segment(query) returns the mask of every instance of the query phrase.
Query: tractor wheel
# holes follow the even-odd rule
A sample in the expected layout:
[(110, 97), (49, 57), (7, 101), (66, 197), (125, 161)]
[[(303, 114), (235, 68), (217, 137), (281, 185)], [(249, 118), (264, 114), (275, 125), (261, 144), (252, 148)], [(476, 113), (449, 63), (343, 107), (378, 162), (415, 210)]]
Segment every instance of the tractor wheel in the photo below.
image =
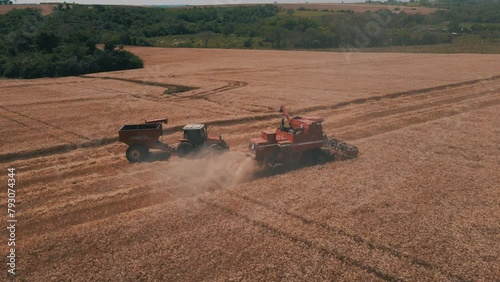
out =
[(138, 145), (133, 145), (128, 148), (126, 152), (126, 157), (129, 162), (133, 163), (140, 162), (147, 158), (149, 151), (148, 149), (142, 146)]
[(348, 147), (345, 143), (341, 143), (338, 145), (338, 149), (342, 152), (345, 152), (348, 148)]
[(194, 147), (191, 143), (187, 142), (182, 142), (178, 144), (177, 149), (177, 155), (180, 157), (187, 157), (193, 153), (195, 148)]
[(272, 166), (272, 170), (274, 174), (281, 174), (285, 172), (285, 166), (281, 163), (277, 163)]

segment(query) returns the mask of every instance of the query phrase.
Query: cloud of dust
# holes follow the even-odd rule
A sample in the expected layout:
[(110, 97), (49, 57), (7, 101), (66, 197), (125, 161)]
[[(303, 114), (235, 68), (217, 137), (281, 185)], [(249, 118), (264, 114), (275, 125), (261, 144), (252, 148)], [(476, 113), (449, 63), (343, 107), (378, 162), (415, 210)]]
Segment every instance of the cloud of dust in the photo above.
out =
[(165, 167), (163, 167), (160, 175), (164, 176), (170, 191), (176, 195), (191, 195), (205, 192), (231, 188), (241, 183), (248, 181), (252, 179), (257, 168), (255, 162), (244, 154), (240, 152), (229, 151), (220, 155), (210, 156), (201, 156), (190, 159), (179, 158), (175, 157), (169, 160)]

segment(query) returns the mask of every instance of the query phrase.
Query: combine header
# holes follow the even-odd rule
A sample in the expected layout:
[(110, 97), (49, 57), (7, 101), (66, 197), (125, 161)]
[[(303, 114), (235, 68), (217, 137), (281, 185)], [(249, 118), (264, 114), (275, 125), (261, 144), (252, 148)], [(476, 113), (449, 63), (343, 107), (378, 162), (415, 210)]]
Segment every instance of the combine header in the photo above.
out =
[[(323, 164), (329, 161), (351, 159), (357, 157), (359, 153), (357, 148), (335, 139), (328, 139), (324, 133), (322, 127), (323, 118), (319, 117), (303, 117), (297, 116), (291, 117), (285, 107), (281, 106), (280, 111), (284, 116), (279, 127), (274, 131), (263, 131), (261, 137), (251, 139), (249, 143), (249, 148), (250, 154), (257, 162), (260, 167), (268, 167), (277, 173), (281, 173), (289, 169), (297, 167), (302, 164), (312, 163), (315, 164)], [(285, 127), (285, 117), (288, 124)]]

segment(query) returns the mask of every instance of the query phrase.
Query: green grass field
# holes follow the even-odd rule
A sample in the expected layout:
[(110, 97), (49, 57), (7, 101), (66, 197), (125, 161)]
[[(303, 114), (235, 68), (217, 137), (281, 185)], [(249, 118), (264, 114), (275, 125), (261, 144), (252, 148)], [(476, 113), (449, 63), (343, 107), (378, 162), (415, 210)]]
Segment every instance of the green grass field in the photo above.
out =
[[(495, 41), (486, 39), (486, 40), (481, 39), (480, 36), (474, 35), (466, 35), (454, 38), (453, 42), (449, 44), (423, 45), (411, 46), (394, 46), (375, 48), (368, 48), (356, 50), (363, 52), (388, 52), (411, 53), (448, 53), (452, 54), (457, 53), (466, 53), (489, 54), (500, 54), (500, 40)], [(340, 49), (336, 49), (333, 51), (343, 51)]]
[[(389, 52), (412, 53), (468, 53), (491, 54), (500, 54), (500, 40), (493, 41), (489, 39), (483, 40), (480, 36), (474, 35), (467, 35), (454, 38), (452, 43), (448, 44), (425, 45), (409, 46), (395, 46), (359, 49), (353, 50), (357, 52)], [(225, 36), (221, 34), (213, 34), (208, 41), (207, 48), (225, 48), (248, 49), (272, 49), (270, 43), (262, 42), (262, 38), (256, 37), (247, 37)], [(205, 48), (205, 40), (199, 35), (176, 35), (174, 36), (167, 36), (151, 38), (151, 44), (156, 47), (175, 48)], [(333, 49), (320, 49), (316, 51), (335, 51), (341, 52), (346, 50), (339, 48)], [(244, 42), (251, 39), (252, 47), (246, 47)]]

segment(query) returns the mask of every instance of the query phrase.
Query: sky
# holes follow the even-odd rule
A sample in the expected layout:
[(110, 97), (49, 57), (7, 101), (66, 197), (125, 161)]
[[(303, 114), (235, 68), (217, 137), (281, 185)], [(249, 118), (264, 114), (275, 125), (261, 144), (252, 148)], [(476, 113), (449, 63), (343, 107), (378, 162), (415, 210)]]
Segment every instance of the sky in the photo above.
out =
[[(141, 0), (73, 0), (65, 0), (69, 3), (90, 4), (125, 5), (198, 5), (231, 4), (268, 3), (274, 3), (276, 0)], [(48, 2), (54, 3), (55, 2), (64, 2), (64, 0), (50, 0), (46, 1), (34, 0), (12, 0), (18, 4)], [(343, 0), (308, 0), (309, 3), (341, 3)], [(277, 0), (278, 3), (305, 3), (307, 0)], [(343, 3), (351, 3), (364, 2), (364, 0), (344, 0)]]

